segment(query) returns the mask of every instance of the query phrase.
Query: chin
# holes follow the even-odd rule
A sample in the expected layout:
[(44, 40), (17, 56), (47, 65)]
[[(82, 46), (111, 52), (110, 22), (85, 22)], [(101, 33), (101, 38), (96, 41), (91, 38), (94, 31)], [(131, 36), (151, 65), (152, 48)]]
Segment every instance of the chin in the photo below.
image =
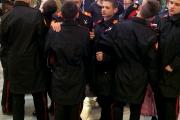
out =
[(169, 16), (173, 16), (175, 14), (173, 12), (169, 12)]

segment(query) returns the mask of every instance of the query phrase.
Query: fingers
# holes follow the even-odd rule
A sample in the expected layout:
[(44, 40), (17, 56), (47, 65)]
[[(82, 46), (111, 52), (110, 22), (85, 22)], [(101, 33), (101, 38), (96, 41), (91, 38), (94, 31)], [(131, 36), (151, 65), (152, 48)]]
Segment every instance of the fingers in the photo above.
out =
[(52, 29), (56, 32), (60, 32), (61, 30), (61, 23), (59, 22), (52, 21), (51, 24)]
[(93, 32), (89, 32), (90, 34), (90, 39), (93, 39), (95, 37), (95, 33)]
[(103, 61), (103, 52), (101, 51), (97, 52), (96, 53), (96, 57), (97, 61)]
[(165, 70), (169, 72), (173, 72), (173, 70), (171, 66), (169, 65), (168, 64), (165, 68)]

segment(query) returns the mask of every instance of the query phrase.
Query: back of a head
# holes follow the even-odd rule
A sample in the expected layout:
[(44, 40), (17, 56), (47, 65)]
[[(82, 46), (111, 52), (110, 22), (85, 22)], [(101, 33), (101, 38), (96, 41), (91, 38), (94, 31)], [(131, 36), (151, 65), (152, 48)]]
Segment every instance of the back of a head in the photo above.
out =
[(153, 16), (157, 15), (160, 9), (160, 2), (157, 0), (147, 0), (147, 1), (141, 8), (140, 12), (142, 16), (142, 17), (147, 18), (153, 17)]
[(79, 11), (79, 10), (75, 3), (71, 1), (68, 1), (64, 2), (64, 3), (61, 9), (61, 12), (64, 20), (71, 20), (75, 19), (76, 16)]
[(47, 15), (51, 15), (56, 12), (57, 8), (57, 5), (55, 0), (47, 0), (43, 5), (42, 10), (43, 8), (43, 13)]

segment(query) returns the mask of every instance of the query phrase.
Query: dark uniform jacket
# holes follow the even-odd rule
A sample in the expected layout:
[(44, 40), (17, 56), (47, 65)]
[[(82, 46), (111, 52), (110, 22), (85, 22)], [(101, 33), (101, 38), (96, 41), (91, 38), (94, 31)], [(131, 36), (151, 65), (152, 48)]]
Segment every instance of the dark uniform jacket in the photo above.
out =
[(149, 80), (156, 80), (157, 67), (155, 63), (156, 61), (156, 53), (154, 48), (153, 47), (154, 41), (158, 40), (156, 39), (156, 33), (148, 27), (146, 22), (144, 19), (140, 19), (140, 18), (135, 17), (130, 21), (126, 21), (116, 25), (113, 30), (112, 37), (113, 41), (112, 45), (114, 50), (115, 50), (117, 64), (115, 70), (115, 78), (113, 82), (113, 85), (112, 94), (115, 100), (123, 102), (137, 104), (141, 103), (144, 97), (148, 81)]
[(77, 23), (82, 26), (86, 28), (88, 28), (89, 31), (92, 31), (93, 25), (93, 23), (91, 15), (90, 15), (86, 12), (81, 12), (80, 10), (79, 15), (79, 17), (77, 19)]
[[(164, 96), (169, 97), (175, 97), (179, 95), (180, 95), (180, 14), (178, 14), (172, 17), (168, 17), (162, 18), (161, 22), (160, 23), (160, 45), (159, 49), (160, 51), (161, 69), (161, 76), (160, 87)], [(170, 65), (173, 69), (173, 72), (169, 72), (164, 69), (166, 65)]]
[(2, 34), (1, 44), (2, 46), (2, 57), (6, 56), (8, 73), (8, 78), (10, 81), (10, 88), (11, 92), (16, 93), (28, 93), (44, 91), (46, 82), (43, 69), (45, 64), (44, 65), (43, 58), (43, 52), (44, 40), (42, 36), (44, 26), (42, 18), (40, 11), (34, 9), (28, 6), (28, 4), (24, 2), (19, 1), (15, 3), (15, 5), (14, 9), (7, 13), (2, 17)]
[(89, 51), (88, 49), (89, 47), (88, 43), (89, 41), (89, 35), (88, 30), (83, 28), (73, 21), (64, 21), (61, 26), (62, 28), (60, 32), (55, 32), (52, 30), (50, 30), (47, 36), (46, 52), (48, 50), (55, 52), (55, 60), (54, 69), (52, 75), (52, 94), (54, 101), (60, 104), (69, 105), (73, 105), (83, 101), (84, 97), (85, 88), (86, 80), (86, 69)]
[[(107, 45), (103, 44), (104, 40), (105, 38), (106, 40), (106, 35), (110, 33), (114, 25), (115, 24), (119, 21), (113, 18), (107, 21), (102, 20), (102, 21), (98, 23), (95, 27), (95, 34), (93, 52), (93, 74), (93, 82), (94, 92), (99, 95), (106, 95), (106, 96), (110, 95), (111, 85), (114, 74), (114, 67), (113, 56), (111, 55), (113, 51), (112, 52), (112, 48)], [(96, 58), (96, 52), (99, 52), (97, 51), (102, 51), (104, 56), (103, 61), (97, 61)]]

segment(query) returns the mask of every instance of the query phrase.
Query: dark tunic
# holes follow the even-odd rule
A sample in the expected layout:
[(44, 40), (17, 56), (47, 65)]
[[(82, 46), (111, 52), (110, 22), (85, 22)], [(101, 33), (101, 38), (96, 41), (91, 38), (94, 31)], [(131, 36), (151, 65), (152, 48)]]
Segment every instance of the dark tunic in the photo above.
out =
[(50, 30), (47, 36), (46, 52), (48, 50), (55, 52), (55, 63), (53, 67), (54, 68), (52, 76), (52, 95), (55, 102), (65, 105), (73, 105), (82, 102), (85, 96), (86, 75), (87, 59), (88, 61), (89, 52), (88, 47), (89, 49), (89, 34), (87, 29), (85, 29), (78, 25), (73, 21), (65, 21), (61, 26), (62, 28), (60, 32), (55, 32), (52, 30)]
[(153, 47), (154, 42), (157, 40), (156, 35), (156, 33), (148, 27), (146, 21), (143, 19), (139, 19), (141, 18), (134, 17), (132, 20), (121, 23), (116, 25), (113, 30), (112, 37), (111, 35), (113, 42), (112, 44), (114, 51), (115, 49), (117, 65), (115, 69), (115, 78), (112, 84), (113, 84), (112, 94), (115, 100), (122, 102), (136, 104), (140, 104), (143, 100), (145, 93), (148, 81), (149, 80), (153, 80), (151, 81), (157, 80), (156, 75), (157, 75), (156, 56), (157, 58), (156, 53), (154, 48)]
[[(162, 20), (160, 22), (160, 44), (159, 50), (160, 54), (161, 66), (161, 77), (160, 86), (162, 93), (165, 97), (175, 97), (180, 95), (180, 46), (180, 14), (178, 14), (172, 17), (168, 17), (162, 18)], [(170, 65), (173, 69), (173, 72), (169, 72), (164, 69), (166, 65)]]
[(6, 66), (8, 74), (8, 78), (10, 81), (10, 88), (11, 92), (16, 93), (30, 93), (44, 91), (45, 89), (46, 80), (44, 75), (44, 71), (43, 71), (45, 64), (43, 57), (43, 48), (44, 44), (43, 33), (44, 26), (42, 18), (40, 11), (34, 9), (28, 6), (28, 4), (24, 2), (15, 2), (15, 6), (14, 9), (7, 13), (2, 17), (2, 26), (1, 24), (2, 29), (1, 31), (2, 37), (1, 41), (2, 49), (2, 56), (6, 56)]
[[(94, 92), (98, 95), (103, 95), (108, 96), (110, 95), (111, 87), (112, 80), (114, 76), (114, 69), (115, 65), (113, 59), (114, 61), (112, 54), (113, 53), (112, 48), (108, 45), (103, 44), (104, 40), (105, 38), (106, 40), (106, 35), (110, 33), (113, 27), (118, 21), (114, 17), (107, 21), (102, 20), (101, 22), (96, 25), (95, 30), (95, 36), (94, 41), (95, 41), (93, 49), (93, 77), (93, 82)], [(103, 61), (97, 61), (96, 58), (96, 52), (99, 52), (97, 51), (102, 51), (104, 56)]]

